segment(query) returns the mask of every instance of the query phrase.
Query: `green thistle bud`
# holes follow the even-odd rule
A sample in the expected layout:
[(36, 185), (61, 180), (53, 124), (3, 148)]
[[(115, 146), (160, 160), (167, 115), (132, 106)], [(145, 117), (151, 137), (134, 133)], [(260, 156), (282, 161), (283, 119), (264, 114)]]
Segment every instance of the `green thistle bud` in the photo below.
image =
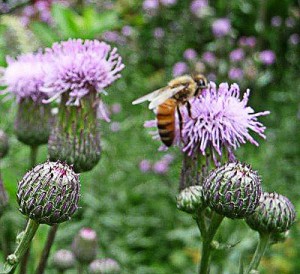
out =
[(4, 131), (0, 130), (0, 159), (5, 157), (7, 154), (9, 149), (9, 145), (8, 138)]
[(47, 144), (50, 133), (51, 123), (51, 109), (50, 105), (45, 105), (38, 101), (36, 102), (29, 98), (20, 100), (18, 107), (17, 115), (15, 121), (15, 133), (19, 141), (27, 145), (32, 146), (36, 146), (44, 144)]
[(18, 185), (17, 198), (20, 208), (21, 213), (27, 216), (38, 223), (51, 225), (69, 220), (78, 208), (78, 204), (80, 187), (79, 176), (66, 164), (58, 162), (48, 162), (38, 165), (28, 172), (25, 175)]
[(75, 267), (75, 258), (72, 252), (68, 250), (62, 249), (60, 250), (59, 250), (53, 255), (52, 260), (52, 265), (58, 270), (62, 272)]
[(95, 260), (89, 265), (88, 272), (90, 274), (117, 274), (121, 272), (121, 269), (119, 265), (115, 260), (108, 258), (106, 259), (99, 259)]
[(5, 210), (8, 204), (8, 196), (6, 192), (2, 181), (1, 176), (0, 177), (0, 217), (1, 217)]
[(61, 160), (73, 166), (76, 172), (83, 172), (91, 170), (97, 164), (100, 159), (101, 148), (100, 145), (100, 133), (98, 123), (97, 114), (98, 102), (96, 98), (96, 94), (91, 93), (80, 100), (80, 106), (71, 106), (66, 104), (68, 98), (67, 95), (62, 96), (62, 99), (57, 119), (51, 133), (48, 144), (48, 149), (50, 160)]
[(195, 213), (197, 209), (200, 209), (205, 207), (204, 201), (203, 190), (201, 186), (197, 185), (198, 186), (192, 186), (188, 187), (181, 191), (177, 197), (177, 208), (188, 213)]
[(262, 196), (259, 205), (255, 211), (252, 215), (246, 218), (247, 224), (253, 229), (260, 232), (278, 233), (283, 232), (288, 230), (294, 222), (296, 216), (295, 209), (292, 203), (285, 196), (275, 193), (269, 193), (265, 192)]
[(253, 171), (250, 166), (238, 162), (234, 163), (229, 163), (210, 172), (203, 185), (204, 194), (207, 202), (210, 208), (220, 214), (229, 218), (243, 218), (253, 213), (258, 205), (261, 194), (261, 190), (260, 179), (257, 172)]
[(81, 263), (88, 264), (90, 263), (96, 258), (98, 246), (97, 235), (95, 231), (89, 228), (82, 228), (79, 232), (74, 238), (72, 245), (72, 250), (77, 260)]

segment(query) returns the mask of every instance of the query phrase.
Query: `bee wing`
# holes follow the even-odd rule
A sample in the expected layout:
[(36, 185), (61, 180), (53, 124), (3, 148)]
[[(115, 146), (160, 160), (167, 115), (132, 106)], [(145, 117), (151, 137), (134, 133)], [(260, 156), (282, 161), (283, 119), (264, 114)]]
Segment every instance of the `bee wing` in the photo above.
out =
[(169, 87), (163, 87), (165, 88), (161, 88), (152, 92), (141, 97), (137, 99), (132, 102), (133, 105), (139, 104), (146, 101), (151, 101), (167, 88)]
[(153, 109), (163, 103), (168, 99), (170, 98), (185, 88), (185, 86), (181, 85), (180, 86), (173, 88), (168, 88), (165, 90), (159, 95), (153, 99), (149, 105), (149, 109)]

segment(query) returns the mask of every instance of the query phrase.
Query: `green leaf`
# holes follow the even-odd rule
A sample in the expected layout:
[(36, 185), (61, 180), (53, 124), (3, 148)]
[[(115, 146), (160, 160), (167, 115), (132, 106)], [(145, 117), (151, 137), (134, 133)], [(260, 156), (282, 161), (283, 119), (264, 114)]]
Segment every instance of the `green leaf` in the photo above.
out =
[(56, 4), (52, 6), (52, 15), (57, 28), (62, 35), (62, 38), (66, 39), (71, 37), (74, 38), (79, 38), (80, 28), (82, 24), (82, 19), (80, 16), (70, 9), (61, 5), (57, 4)]
[(60, 40), (60, 38), (47, 24), (38, 22), (34, 22), (31, 24), (31, 28), (34, 33), (38, 39), (42, 42), (44, 46), (50, 46), (55, 42)]
[(237, 273), (242, 274), (244, 273), (244, 268), (243, 257), (241, 254), (239, 262), (239, 272)]

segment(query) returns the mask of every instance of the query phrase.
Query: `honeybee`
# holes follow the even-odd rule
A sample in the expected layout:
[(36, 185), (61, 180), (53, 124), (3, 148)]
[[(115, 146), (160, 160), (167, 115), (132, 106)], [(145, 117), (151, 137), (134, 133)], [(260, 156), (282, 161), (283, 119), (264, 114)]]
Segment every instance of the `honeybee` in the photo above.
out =
[(207, 88), (208, 84), (207, 79), (202, 74), (198, 74), (194, 76), (186, 75), (180, 76), (170, 81), (167, 86), (154, 91), (144, 96), (139, 98), (132, 102), (132, 104), (139, 104), (145, 101), (150, 101), (149, 109), (157, 108), (156, 113), (158, 130), (161, 140), (166, 146), (170, 147), (174, 141), (175, 135), (175, 111), (177, 111), (178, 116), (179, 120), (180, 132), (182, 127), (182, 116), (179, 107), (183, 105), (187, 106), (188, 113), (191, 118), (191, 106), (189, 102), (189, 99), (200, 94), (203, 89)]

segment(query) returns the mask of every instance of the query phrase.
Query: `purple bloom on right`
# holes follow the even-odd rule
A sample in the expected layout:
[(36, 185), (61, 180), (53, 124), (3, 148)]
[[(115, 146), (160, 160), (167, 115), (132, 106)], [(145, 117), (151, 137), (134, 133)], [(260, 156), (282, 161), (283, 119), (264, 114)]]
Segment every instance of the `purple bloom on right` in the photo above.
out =
[(192, 108), (192, 119), (189, 115), (185, 107), (181, 108), (184, 123), (182, 129), (183, 151), (191, 155), (199, 151), (203, 155), (207, 154), (207, 149), (212, 148), (214, 159), (217, 155), (222, 156), (223, 149), (227, 150), (230, 156), (234, 157), (233, 150), (248, 141), (258, 147), (258, 142), (250, 135), (249, 130), (257, 133), (260, 137), (265, 138), (264, 132), (266, 128), (257, 119), (257, 117), (267, 115), (271, 112), (267, 111), (255, 113), (251, 107), (247, 106), (250, 93), (249, 89), (245, 92), (242, 99), (240, 99), (240, 90), (238, 84), (233, 84), (230, 86), (226, 83), (221, 83), (218, 88), (214, 82), (210, 82), (209, 89), (203, 91), (201, 96), (191, 100)]

